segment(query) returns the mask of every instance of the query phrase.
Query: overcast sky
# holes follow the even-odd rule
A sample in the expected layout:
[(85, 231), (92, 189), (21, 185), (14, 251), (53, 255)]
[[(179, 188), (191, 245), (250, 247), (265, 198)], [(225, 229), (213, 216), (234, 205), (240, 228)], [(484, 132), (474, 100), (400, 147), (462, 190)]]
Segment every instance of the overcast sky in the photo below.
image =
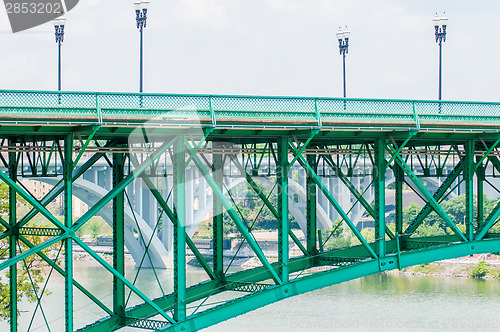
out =
[[(500, 71), (498, 38), (500, 27), (497, 21), (500, 10), (500, 2), (480, 0), (343, 0), (151, 0), (145, 37), (144, 92), (322, 96), (340, 97), (342, 93), (342, 60), (335, 35), (339, 25), (348, 25), (351, 35), (347, 66), (347, 97), (423, 99), (437, 99), (438, 83), (438, 47), (435, 41), (432, 20), (435, 12), (446, 12), (449, 22), (447, 41), (443, 46), (443, 100), (471, 100), (500, 101), (499, 89)], [(63, 89), (77, 91), (138, 91), (139, 34), (136, 27), (133, 0), (81, 0), (77, 7), (68, 13), (63, 51)], [(20, 89), (53, 90), (57, 89), (57, 48), (51, 23), (12, 35), (4, 7), (0, 7), (0, 89)]]

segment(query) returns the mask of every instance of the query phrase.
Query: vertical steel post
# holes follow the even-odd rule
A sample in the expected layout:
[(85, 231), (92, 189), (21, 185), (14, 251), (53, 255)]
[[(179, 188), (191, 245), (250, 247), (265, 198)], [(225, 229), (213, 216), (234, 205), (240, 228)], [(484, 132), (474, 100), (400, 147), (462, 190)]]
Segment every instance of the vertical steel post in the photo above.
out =
[(282, 281), (285, 283), (289, 281), (289, 269), (288, 265), (289, 259), (289, 239), (288, 232), (289, 234), (288, 188), (288, 174), (289, 170), (288, 157), (288, 136), (284, 136), (279, 138), (277, 147), (278, 155), (277, 175), (278, 191), (278, 211), (279, 215), (278, 222), (278, 253), (279, 275)]
[(395, 163), (393, 167), (394, 174), (395, 180), (395, 230), (397, 235), (403, 234), (403, 192), (404, 172), (402, 168), (401, 168), (399, 164)]
[[(215, 195), (213, 195), (213, 270), (219, 281), (224, 281), (223, 255), (223, 205), (220, 199)], [(223, 185), (223, 157), (222, 153), (215, 152), (212, 157), (213, 159), (212, 168), (214, 180), (218, 188), (222, 191)], [(219, 150), (223, 146), (219, 143), (214, 141), (212, 144), (215, 150)]]
[(61, 91), (61, 41), (59, 41), (58, 44), (58, 91)]
[[(476, 174), (477, 184), (476, 192), (477, 198), (477, 229), (482, 229), (484, 222), (484, 188), (485, 172), (485, 168), (482, 162), (477, 166)], [(479, 162), (481, 158), (477, 157), (476, 161)]]
[(385, 139), (378, 139), (374, 144), (375, 165), (373, 173), (375, 189), (375, 210), (376, 214), (375, 227), (375, 252), (380, 257), (385, 257), (385, 228), (386, 227), (385, 220), (385, 174), (386, 170), (385, 149)]
[[(9, 258), (13, 258), (16, 256), (17, 250), (16, 251), (18, 232), (17, 228), (16, 207), (16, 193), (13, 187), (9, 186), (9, 221), (12, 231), (11, 235), (9, 238)], [(10, 276), (9, 280), (10, 300), (10, 331), (13, 332), (17, 331), (17, 327), (18, 323), (17, 314), (18, 309), (17, 304), (18, 299), (17, 296), (17, 264), (13, 264), (9, 270)], [(9, 175), (13, 182), (17, 182), (17, 161), (15, 149), (16, 147), (16, 140), (9, 140)]]
[(465, 235), (469, 241), (473, 240), (474, 226), (473, 224), (474, 220), (474, 209), (473, 204), (474, 202), (473, 195), (474, 161), (474, 140), (469, 140), (464, 143), (465, 153), (464, 175), (465, 189), (465, 199), (466, 213), (465, 217), (466, 231)]
[(141, 24), (139, 31), (140, 29), (140, 73), (139, 92), (142, 93), (143, 91), (143, 25)]
[[(317, 187), (311, 174), (307, 173), (306, 180), (306, 230), (307, 248), (308, 254), (312, 257), (316, 257), (318, 253), (317, 244), (316, 246), (317, 238)], [(314, 173), (317, 173), (317, 156), (310, 153), (307, 157), (307, 161), (311, 167)]]
[[(64, 163), (63, 167), (64, 189), (64, 218), (66, 227), (71, 228), (73, 223), (72, 214), (72, 184), (73, 162), (73, 135), (72, 133), (65, 136), (64, 145)], [(72, 253), (73, 241), (71, 237), (69, 237), (64, 241), (65, 247), (65, 268), (66, 272), (65, 279), (65, 325), (66, 331), (73, 331), (73, 257)]]
[(183, 321), (186, 317), (186, 249), (185, 228), (186, 224), (185, 183), (185, 159), (184, 136), (179, 136), (174, 144), (173, 164), (174, 170), (174, 190), (175, 208), (177, 215), (177, 223), (174, 224), (174, 298), (175, 299), (173, 312), (175, 321)]
[(438, 99), (441, 100), (442, 100), (442, 39), (440, 39), (439, 42), (439, 90)]
[[(125, 252), (124, 251), (124, 192), (122, 189), (113, 200), (113, 268), (122, 275), (125, 276), (124, 259)], [(122, 280), (121, 280), (115, 276), (113, 278), (113, 313), (118, 316), (118, 321), (123, 324), (125, 320), (124, 318), (125, 312), (125, 286)], [(124, 178), (124, 171), (125, 157), (123, 153), (113, 153), (113, 180), (112, 178), (113, 188), (117, 187)]]
[(346, 54), (344, 50), (343, 55), (343, 97), (346, 98), (346, 77), (345, 64)]

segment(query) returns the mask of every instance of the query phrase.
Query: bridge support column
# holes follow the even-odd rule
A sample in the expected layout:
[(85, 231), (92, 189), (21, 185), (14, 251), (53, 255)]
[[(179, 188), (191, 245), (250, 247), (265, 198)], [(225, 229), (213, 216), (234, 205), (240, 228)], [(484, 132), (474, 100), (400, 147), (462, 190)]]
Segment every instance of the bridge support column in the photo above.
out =
[(177, 223), (174, 223), (174, 294), (174, 320), (179, 321), (183, 321), (186, 317), (186, 235), (185, 231), (186, 223), (185, 181), (185, 141), (183, 136), (178, 136), (174, 144), (173, 162), (174, 168), (174, 203), (177, 216)]
[[(64, 163), (63, 167), (64, 189), (64, 218), (66, 227), (71, 228), (73, 224), (72, 196), (72, 184), (73, 162), (73, 134), (69, 134), (65, 137), (64, 144)], [(64, 241), (65, 247), (65, 268), (66, 272), (65, 279), (65, 325), (66, 331), (73, 331), (73, 258), (72, 249), (73, 245), (73, 241), (71, 237), (69, 237)]]
[[(477, 230), (481, 229), (484, 225), (484, 190), (485, 172), (485, 168), (482, 162), (477, 166), (476, 176), (477, 182), (477, 219)], [(477, 157), (477, 162), (480, 162), (480, 157)]]
[[(312, 175), (308, 171), (306, 178), (306, 231), (307, 251), (310, 257), (316, 257), (318, 253), (317, 244), (316, 246), (317, 238), (317, 187)], [(311, 167), (313, 172), (317, 175), (317, 160), (316, 155), (311, 154), (307, 156), (307, 162)]]
[[(9, 186), (9, 222), (11, 229), (9, 240), (9, 258), (11, 259), (15, 257), (17, 252), (17, 241), (18, 237), (16, 211), (16, 193), (13, 187)], [(13, 332), (17, 331), (18, 320), (17, 319), (17, 313), (18, 309), (17, 304), (18, 299), (17, 294), (17, 264), (11, 265), (9, 270), (10, 276), (9, 280), (10, 300), (10, 331)], [(8, 144), (11, 148), (9, 151), (9, 176), (15, 183), (17, 180), (17, 162), (16, 153), (14, 149), (16, 145), (16, 141), (10, 139)]]
[(403, 231), (402, 226), (403, 228), (403, 192), (404, 172), (400, 165), (395, 162), (393, 169), (395, 180), (395, 226), (396, 236), (399, 236)]
[[(223, 253), (223, 205), (221, 200), (215, 195), (213, 195), (213, 269), (216, 276), (219, 281), (224, 281)], [(213, 155), (212, 168), (214, 180), (218, 188), (222, 191), (223, 185), (223, 155), (220, 153), (214, 153)], [(213, 141), (213, 149), (219, 150), (223, 147), (221, 143)], [(200, 177), (200, 182), (204, 178)]]
[(385, 219), (385, 176), (387, 164), (385, 157), (385, 139), (378, 139), (375, 143), (374, 156), (375, 154), (375, 166), (373, 171), (375, 190), (375, 211), (376, 215), (375, 222), (375, 252), (380, 258), (384, 257), (386, 252), (385, 239), (385, 226), (386, 228)]
[(279, 215), (278, 222), (278, 255), (279, 275), (281, 279), (285, 283), (289, 281), (289, 269), (288, 265), (289, 259), (289, 219), (288, 202), (289, 204), (288, 195), (288, 175), (289, 171), (288, 158), (288, 137), (281, 137), (278, 142), (278, 159), (277, 172), (278, 194), (278, 211)]
[(473, 195), (474, 161), (474, 140), (469, 140), (464, 144), (465, 152), (464, 178), (465, 186), (465, 196), (466, 213), (465, 217), (466, 231), (466, 237), (469, 241), (473, 240), (474, 226), (474, 210), (473, 206), (474, 202)]
[[(125, 276), (124, 261), (124, 210), (124, 192), (120, 191), (113, 200), (113, 268), (122, 275)], [(113, 278), (113, 313), (118, 316), (118, 321), (122, 324), (124, 323), (125, 307), (125, 287), (123, 282), (115, 276)], [(124, 177), (124, 172), (125, 156), (121, 153), (113, 153), (113, 167), (112, 171), (113, 179), (113, 188), (117, 187)]]

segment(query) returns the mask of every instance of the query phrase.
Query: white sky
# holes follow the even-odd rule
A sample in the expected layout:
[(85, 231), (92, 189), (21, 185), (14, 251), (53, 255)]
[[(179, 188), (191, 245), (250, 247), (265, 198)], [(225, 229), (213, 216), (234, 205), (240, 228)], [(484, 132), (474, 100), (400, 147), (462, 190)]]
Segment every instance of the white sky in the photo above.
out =
[[(446, 11), (449, 21), (447, 41), (443, 46), (443, 99), (499, 101), (500, 64), (498, 60), (500, 26), (497, 21), (500, 10), (500, 2), (480, 0), (195, 0), (151, 0), (145, 39), (144, 92), (322, 96), (340, 97), (342, 93), (342, 60), (335, 35), (339, 25), (348, 25), (351, 32), (349, 52), (347, 59), (347, 97), (374, 98), (437, 99), (438, 47), (434, 40), (432, 21), (435, 12)], [(81, 0), (77, 7), (68, 13), (63, 53), (63, 90), (138, 92), (139, 33), (136, 28), (133, 0)], [(56, 90), (57, 86), (57, 48), (51, 23), (20, 33), (12, 34), (3, 5), (0, 12), (0, 89)]]

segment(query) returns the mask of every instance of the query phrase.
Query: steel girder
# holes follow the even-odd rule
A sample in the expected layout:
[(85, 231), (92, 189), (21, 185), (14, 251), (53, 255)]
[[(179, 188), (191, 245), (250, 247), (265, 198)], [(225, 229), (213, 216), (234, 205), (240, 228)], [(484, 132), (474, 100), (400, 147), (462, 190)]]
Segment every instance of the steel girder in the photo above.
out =
[[(480, 157), (474, 161), (475, 141), (465, 141), (462, 159), (445, 181), (445, 186), (433, 193), (427, 189), (407, 159), (403, 158), (406, 149), (405, 144), (414, 144), (413, 139), (400, 142), (399, 148), (390, 145), (388, 139), (380, 138), (368, 143), (373, 149), (375, 204), (370, 213), (375, 215), (375, 243), (368, 243), (354, 225), (329, 188), (323, 183), (318, 171), (320, 156), (324, 153), (326, 162), (334, 160), (308, 137), (303, 138), (309, 148), (298, 148), (287, 135), (269, 140), (263, 150), (275, 155), (277, 199), (275, 203), (264, 195), (243, 165), (238, 165), (232, 151), (226, 154), (243, 176), (265, 206), (278, 221), (278, 258), (276, 263), (271, 263), (223, 193), (224, 154), (213, 154), (211, 164), (203, 155), (201, 145), (190, 146), (185, 137), (181, 136), (156, 148), (152, 155), (141, 163), (122, 152), (112, 153), (113, 177), (113, 189), (89, 212), (74, 222), (71, 217), (71, 189), (79, 170), (74, 170), (72, 148), (74, 140), (71, 134), (64, 137), (63, 181), (55, 192), (64, 193), (65, 203), (65, 215), (64, 224), (55, 219), (45, 207), (48, 197), (40, 202), (34, 199), (17, 183), (16, 153), (11, 151), (12, 168), (9, 175), (0, 176), (8, 184), (11, 191), (25, 197), (35, 208), (34, 212), (45, 214), (55, 227), (50, 239), (39, 245), (32, 245), (17, 228), (25, 226), (25, 235), (30, 234), (27, 216), (17, 221), (13, 197), (11, 201), (9, 222), (3, 223), (7, 240), (24, 243), (30, 248), (22, 253), (13, 251), (9, 259), (0, 263), (0, 267), (17, 271), (16, 264), (32, 254), (38, 254), (51, 266), (65, 277), (66, 327), (67, 331), (74, 330), (72, 306), (73, 288), (77, 288), (111, 316), (81, 329), (87, 331), (113, 330), (125, 326), (148, 328), (153, 326), (160, 330), (198, 330), (247, 311), (298, 294), (354, 278), (391, 269), (474, 253), (498, 251), (500, 240), (487, 238), (488, 231), (500, 214), (499, 206), (481, 223), (474, 224), (472, 207), (473, 175), (483, 171), (485, 158)], [(149, 177), (142, 178), (158, 203), (174, 225), (176, 243), (174, 259), (174, 293), (154, 298), (145, 294), (128, 279), (124, 272), (123, 217), (125, 188), (163, 154), (173, 144), (174, 175), (174, 189), (175, 206), (173, 211), (168, 207), (166, 198), (157, 190)], [(431, 208), (423, 207), (424, 214), (438, 210), (443, 197), (461, 172), (467, 187), (469, 226), (464, 237), (451, 236), (435, 238), (407, 238), (405, 246), (399, 243), (402, 232), (402, 185), (405, 174), (421, 191)], [(212, 189), (215, 197), (213, 226), (214, 254), (212, 269), (187, 235), (185, 229), (185, 206), (186, 200), (184, 170), (187, 160), (193, 162)], [(53, 262), (41, 250), (61, 241), (65, 242), (66, 252), (71, 252), (73, 241), (85, 250), (113, 276), (113, 307), (109, 308), (73, 278), (70, 255), (65, 259), (64, 269)], [(295, 161), (307, 172), (310, 197), (307, 208), (309, 222), (304, 255), (291, 259), (289, 251), (289, 238), (302, 245), (289, 229), (288, 213), (289, 191), (289, 170), (294, 166), (289, 160)], [(316, 194), (321, 191), (362, 244), (354, 247), (335, 250), (322, 250), (317, 243), (316, 212)], [(232, 274), (225, 274), (222, 258), (223, 213), (228, 213), (262, 263), (263, 267)], [(112, 265), (106, 262), (73, 233), (112, 200), (114, 215), (114, 254)], [(396, 180), (396, 218), (394, 238), (386, 238), (388, 226), (385, 217), (385, 205), (386, 170), (392, 167)], [(187, 243), (211, 279), (187, 289), (185, 249)], [(198, 306), (197, 301), (204, 301), (221, 292), (231, 292), (236, 296), (225, 303), (203, 311), (192, 311), (189, 306)], [(125, 289), (132, 290), (144, 303), (134, 307), (126, 307)], [(370, 204), (345, 175), (341, 180), (363, 205)], [(317, 266), (332, 266), (331, 270), (302, 277), (302, 271)], [(415, 231), (424, 219), (421, 215), (408, 229), (408, 236)], [(126, 157), (133, 164), (135, 171), (125, 176)], [(262, 155), (254, 156), (256, 170), (263, 165)], [(445, 214), (437, 212), (452, 229), (453, 223)], [(224, 148), (213, 141), (213, 148)], [(317, 151), (307, 150), (313, 146)]]

